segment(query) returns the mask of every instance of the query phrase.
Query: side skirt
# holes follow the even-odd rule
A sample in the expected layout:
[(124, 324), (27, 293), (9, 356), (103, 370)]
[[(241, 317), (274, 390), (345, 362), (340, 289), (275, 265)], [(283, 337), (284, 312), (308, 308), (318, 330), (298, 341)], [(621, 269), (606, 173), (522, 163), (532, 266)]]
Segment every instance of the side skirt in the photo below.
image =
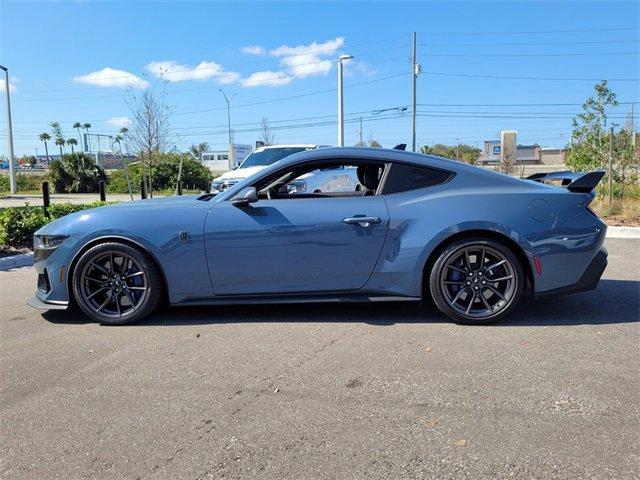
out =
[(254, 304), (281, 304), (285, 303), (289, 304), (302, 303), (361, 303), (384, 302), (395, 302), (404, 301), (417, 302), (421, 301), (421, 297), (387, 296), (360, 294), (356, 295), (352, 294), (292, 294), (289, 295), (247, 296), (227, 296), (200, 298), (193, 298), (185, 299), (171, 303), (171, 305), (179, 306), (198, 305), (231, 305)]

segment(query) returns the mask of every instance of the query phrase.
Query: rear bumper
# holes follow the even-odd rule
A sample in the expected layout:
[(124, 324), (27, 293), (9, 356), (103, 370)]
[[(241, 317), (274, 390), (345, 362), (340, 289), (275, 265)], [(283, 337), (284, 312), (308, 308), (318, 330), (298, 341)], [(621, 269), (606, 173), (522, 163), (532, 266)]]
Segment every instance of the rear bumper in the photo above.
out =
[(559, 288), (535, 293), (536, 298), (544, 297), (552, 295), (565, 294), (587, 291), (595, 289), (608, 263), (607, 259), (608, 255), (606, 248), (602, 247), (596, 254), (580, 278), (576, 283)]

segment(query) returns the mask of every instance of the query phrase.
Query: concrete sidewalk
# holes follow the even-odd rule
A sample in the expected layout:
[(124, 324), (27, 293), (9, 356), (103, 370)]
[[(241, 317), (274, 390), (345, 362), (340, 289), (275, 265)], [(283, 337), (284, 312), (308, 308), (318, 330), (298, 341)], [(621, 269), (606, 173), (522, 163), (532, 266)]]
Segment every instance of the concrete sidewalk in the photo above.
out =
[[(43, 206), (42, 194), (33, 195), (27, 194), (17, 194), (15, 195), (0, 196), (0, 208), (11, 207), (21, 207), (26, 205), (27, 203), (32, 206)], [(61, 203), (84, 204), (91, 203), (99, 200), (99, 195), (96, 193), (91, 193), (87, 194), (50, 194), (51, 203)], [(110, 202), (124, 202), (132, 200), (128, 194), (106, 194), (106, 200)], [(140, 199), (140, 195), (134, 195), (134, 200)]]

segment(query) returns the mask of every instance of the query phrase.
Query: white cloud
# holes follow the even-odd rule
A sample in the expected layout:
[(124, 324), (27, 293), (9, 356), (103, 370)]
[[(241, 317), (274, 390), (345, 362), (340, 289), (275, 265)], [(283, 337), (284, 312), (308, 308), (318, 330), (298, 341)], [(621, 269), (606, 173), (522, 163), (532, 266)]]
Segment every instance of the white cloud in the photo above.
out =
[(267, 52), (266, 51), (262, 46), (258, 45), (250, 45), (252, 46), (247, 46), (242, 48), (242, 52), (252, 55), (263, 55)]
[(379, 71), (370, 65), (365, 62), (354, 60), (349, 60), (349, 68), (345, 69), (345, 76), (351, 76), (357, 73), (369, 77), (377, 75)]
[(287, 73), (295, 77), (302, 78), (314, 75), (323, 75), (328, 73), (336, 62), (335, 56), (337, 51), (344, 45), (344, 37), (335, 37), (337, 38), (321, 43), (314, 42), (308, 45), (301, 45), (292, 47), (284, 45), (270, 51), (270, 55), (279, 58), (282, 66), (285, 67)]
[(106, 123), (112, 126), (117, 127), (128, 127), (130, 126), (132, 122), (130, 118), (128, 117), (112, 117), (106, 121)]
[[(18, 91), (17, 85), (20, 81), (18, 77), (10, 77), (9, 80), (9, 90), (12, 94), (13, 93)], [(6, 90), (6, 81), (4, 75), (0, 75), (0, 92), (4, 93)]]
[(219, 84), (230, 84), (235, 82), (241, 77), (237, 72), (227, 71), (221, 65), (215, 62), (203, 61), (194, 67), (187, 66), (173, 61), (153, 61), (146, 66), (147, 70), (159, 78), (162, 78), (172, 82), (176, 82), (192, 80), (201, 80), (216, 79)]
[(73, 80), (76, 83), (80, 83), (104, 87), (132, 87), (134, 88), (143, 89), (149, 86), (149, 82), (127, 71), (106, 67), (101, 70), (84, 75), (74, 77)]
[(240, 81), (243, 87), (251, 87), (264, 86), (277, 87), (289, 84), (294, 78), (282, 71), (275, 72), (273, 71), (260, 71), (252, 74), (248, 77)]

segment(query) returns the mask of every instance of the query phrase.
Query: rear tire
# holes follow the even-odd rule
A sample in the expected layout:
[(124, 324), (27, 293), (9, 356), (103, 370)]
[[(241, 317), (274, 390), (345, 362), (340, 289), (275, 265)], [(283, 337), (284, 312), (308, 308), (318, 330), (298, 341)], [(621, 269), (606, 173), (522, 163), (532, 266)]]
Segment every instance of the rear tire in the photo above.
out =
[(516, 255), (505, 245), (495, 240), (479, 237), (475, 237), (457, 241), (446, 247), (434, 264), (429, 276), (429, 286), (431, 295), (439, 310), (457, 323), (466, 324), (489, 324), (500, 320), (510, 313), (522, 297), (525, 281), (523, 269)]
[(155, 310), (163, 299), (163, 280), (161, 272), (152, 258), (144, 251), (120, 242), (109, 242), (93, 246), (81, 256), (73, 272), (72, 285), (75, 302), (84, 314), (91, 319), (105, 325), (121, 325), (138, 321)]

